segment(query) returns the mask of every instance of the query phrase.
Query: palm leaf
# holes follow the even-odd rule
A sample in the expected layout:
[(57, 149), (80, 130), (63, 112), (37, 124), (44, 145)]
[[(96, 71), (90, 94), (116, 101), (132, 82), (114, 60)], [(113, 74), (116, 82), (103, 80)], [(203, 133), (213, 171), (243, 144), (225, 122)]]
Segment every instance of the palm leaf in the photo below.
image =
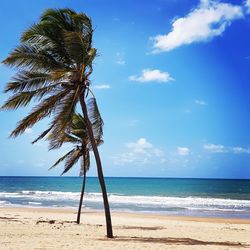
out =
[(74, 32), (65, 30), (63, 33), (64, 37), (64, 42), (66, 51), (76, 64), (76, 65), (80, 66), (83, 61), (83, 57), (84, 59), (87, 55), (87, 48), (88, 44), (85, 43), (80, 32)]
[(39, 50), (39, 46), (31, 44), (26, 43), (26, 44), (23, 43), (15, 48), (3, 62), (5, 64), (9, 66), (15, 67), (37, 72), (38, 71), (48, 72), (52, 70), (56, 70), (63, 69), (65, 68), (63, 64), (55, 60), (47, 51), (48, 50), (44, 51)]
[(72, 61), (66, 52), (63, 42), (62, 31), (60, 28), (53, 24), (47, 23), (49, 22), (44, 21), (37, 24), (32, 25), (31, 27), (22, 34), (21, 41), (25, 43), (39, 44), (39, 46), (45, 50), (49, 50), (51, 55), (59, 61), (64, 64), (64, 67), (70, 69), (72, 64)]
[(10, 110), (11, 109), (16, 109), (20, 107), (21, 106), (27, 106), (30, 102), (33, 99), (38, 100), (42, 99), (45, 95), (50, 94), (50, 93), (55, 91), (55, 87), (56, 87), (59, 85), (57, 84), (42, 88), (32, 91), (23, 92), (16, 94), (9, 98), (1, 108), (2, 109)]
[(89, 119), (92, 125), (92, 128), (95, 140), (98, 142), (102, 140), (103, 134), (103, 126), (104, 124), (99, 111), (96, 100), (95, 98), (90, 98), (87, 103), (87, 104)]
[(37, 72), (21, 71), (16, 74), (12, 81), (7, 84), (5, 88), (5, 92), (10, 92), (10, 91), (14, 93), (22, 91), (30, 91), (38, 89), (53, 84), (57, 83), (64, 78), (64, 74), (54, 74), (56, 73), (51, 74), (39, 72)]
[(69, 171), (78, 161), (82, 155), (82, 150), (79, 148), (77, 148), (73, 150), (72, 153), (69, 154), (65, 159), (64, 171), (63, 171), (61, 175), (62, 175)]
[(55, 110), (56, 106), (61, 100), (63, 98), (69, 93), (65, 90), (66, 91), (59, 92), (59, 93), (49, 97), (46, 99), (40, 104), (34, 107), (30, 114), (20, 121), (14, 131), (13, 130), (10, 136), (15, 137), (21, 134), (28, 128), (32, 126), (44, 118), (48, 116)]
[(64, 132), (61, 131), (66, 131), (71, 125), (74, 113), (75, 113), (76, 105), (77, 105), (78, 97), (80, 93), (80, 88), (78, 88), (67, 95), (66, 97), (61, 100), (56, 109), (54, 118), (51, 124), (56, 124), (51, 132), (51, 133), (56, 135), (59, 137), (55, 140), (50, 140), (50, 143), (49, 150), (61, 147), (66, 137)]
[(54, 125), (55, 124), (51, 125), (48, 129), (44, 131), (33, 141), (32, 140), (32, 144), (33, 144), (42, 139), (51, 131)]
[(73, 149), (67, 153), (56, 161), (49, 169), (49, 170), (55, 167), (63, 161), (71, 154), (76, 150), (74, 149)]
[(79, 176), (83, 176), (84, 172), (84, 169), (86, 173), (89, 169), (90, 165), (90, 155), (88, 150), (85, 150), (85, 154), (84, 152), (83, 157), (81, 161), (81, 166)]

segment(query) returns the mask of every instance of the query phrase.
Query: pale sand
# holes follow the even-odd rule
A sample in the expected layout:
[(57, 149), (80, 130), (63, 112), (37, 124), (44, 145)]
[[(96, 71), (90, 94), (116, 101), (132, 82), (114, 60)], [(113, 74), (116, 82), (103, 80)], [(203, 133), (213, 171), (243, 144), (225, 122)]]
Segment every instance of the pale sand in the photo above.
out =
[(83, 249), (116, 249), (120, 250), (127, 249), (200, 249), (250, 249), (250, 220), (235, 220), (182, 217), (173, 217), (141, 214), (119, 213), (112, 213), (114, 237), (114, 239), (107, 239), (105, 236), (106, 232), (104, 214), (99, 212), (83, 212), (81, 225), (74, 224), (76, 216), (76, 211), (72, 210), (37, 208), (0, 208), (0, 249), (6, 250), (11, 249), (22, 249), (26, 250), (35, 249), (68, 249), (72, 250)]

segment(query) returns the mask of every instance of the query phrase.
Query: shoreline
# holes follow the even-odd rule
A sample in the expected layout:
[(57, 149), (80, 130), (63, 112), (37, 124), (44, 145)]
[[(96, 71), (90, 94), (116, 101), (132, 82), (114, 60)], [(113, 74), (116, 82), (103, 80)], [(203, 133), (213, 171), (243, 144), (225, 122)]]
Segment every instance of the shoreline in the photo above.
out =
[[(165, 217), (169, 219), (173, 218), (177, 220), (180, 219), (180, 220), (191, 221), (205, 221), (209, 222), (209, 221), (213, 222), (215, 221), (226, 222), (230, 221), (233, 223), (242, 223), (250, 224), (250, 218), (238, 217), (213, 216), (185, 215), (173, 215), (165, 213), (152, 212), (136, 211), (127, 211), (129, 210), (124, 211), (112, 210), (111, 208), (111, 213), (114, 214), (123, 214), (140, 216), (145, 217), (152, 217), (157, 218), (155, 217), (163, 218)], [(25, 206), (0, 206), (0, 211), (5, 209), (16, 210), (24, 210), (30, 211), (34, 210), (39, 211), (51, 211), (49, 212), (55, 211), (63, 213), (76, 213), (78, 209), (78, 207), (57, 207)], [(104, 210), (96, 209), (85, 209), (83, 206), (82, 210), (82, 214), (87, 213), (93, 213), (100, 214), (104, 213)]]
[[(143, 218), (152, 218), (172, 220), (188, 221), (205, 222), (212, 222), (210, 223), (217, 222), (223, 223), (244, 224), (250, 224), (250, 219), (246, 218), (233, 218), (217, 217), (195, 216), (172, 215), (156, 213), (150, 213), (131, 211), (111, 211), (111, 215), (113, 214), (117, 216), (123, 216)], [(43, 213), (60, 214), (72, 214), (76, 215), (78, 208), (58, 207), (46, 207), (18, 206), (13, 207), (0, 207), (0, 213), (7, 209), (11, 211), (30, 212)], [(82, 218), (86, 214), (91, 214), (102, 215), (102, 213), (104, 217), (104, 210), (84, 209), (83, 207)]]
[(186, 217), (142, 214), (138, 213), (112, 212), (112, 218), (114, 237), (113, 239), (106, 239), (106, 230), (104, 212), (88, 211), (83, 209), (80, 226), (75, 223), (77, 211), (72, 209), (38, 208), (12, 208), (0, 207), (0, 249), (8, 250), (9, 249), (61, 249), (65, 250), (70, 249), (105, 249), (109, 250), (122, 249), (179, 249), (177, 250), (193, 249), (202, 250), (250, 248), (250, 220), (234, 219), (225, 219)]

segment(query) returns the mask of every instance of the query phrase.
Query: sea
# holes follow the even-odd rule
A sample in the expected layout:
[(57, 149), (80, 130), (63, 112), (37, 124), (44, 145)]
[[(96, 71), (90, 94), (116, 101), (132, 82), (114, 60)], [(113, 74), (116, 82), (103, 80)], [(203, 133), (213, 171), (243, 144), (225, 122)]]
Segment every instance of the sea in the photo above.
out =
[[(108, 177), (105, 179), (111, 211), (131, 212), (180, 216), (212, 217), (233, 218), (241, 218), (250, 219), (250, 180), (216, 179), (193, 179), (171, 178), (130, 178)], [(0, 177), (0, 207), (40, 207), (59, 208), (63, 209), (68, 208), (73, 208), (77, 210), (80, 194), (82, 182), (82, 177)], [(94, 177), (87, 177), (86, 188), (83, 205), (86, 210), (103, 210), (103, 203), (98, 178)]]

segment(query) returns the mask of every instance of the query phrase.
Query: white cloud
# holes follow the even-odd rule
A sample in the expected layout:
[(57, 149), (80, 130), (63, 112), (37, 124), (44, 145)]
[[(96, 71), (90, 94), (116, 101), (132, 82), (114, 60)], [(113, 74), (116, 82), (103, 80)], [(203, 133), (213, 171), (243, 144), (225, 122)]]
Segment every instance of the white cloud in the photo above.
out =
[(211, 153), (226, 153), (243, 154), (250, 154), (250, 147), (247, 148), (243, 147), (225, 147), (224, 145), (214, 144), (206, 144), (203, 146), (205, 150), (209, 151)]
[(215, 144), (205, 144), (203, 147), (204, 149), (212, 153), (224, 153), (225, 151), (225, 147), (223, 145)]
[(205, 101), (201, 100), (195, 100), (195, 104), (205, 106), (203, 105), (207, 105), (207, 103)]
[[(153, 38), (154, 44), (154, 53), (158, 52), (169, 51), (181, 46), (190, 44), (196, 42), (206, 41), (222, 34), (232, 21), (243, 17), (243, 11), (242, 7), (237, 5), (233, 5), (229, 3), (222, 3), (218, 1), (212, 0), (201, 0), (199, 6), (184, 17), (178, 18), (174, 20), (172, 24), (172, 31), (165, 35), (158, 35)], [(248, 0), (246, 4), (247, 5), (250, 0)]]
[(190, 151), (189, 148), (185, 147), (178, 147), (177, 150), (178, 154), (182, 156), (186, 156), (189, 155)]
[(25, 129), (24, 133), (28, 134), (32, 134), (33, 132), (34, 131), (30, 128), (26, 128), (28, 129)]
[(232, 152), (236, 154), (240, 154), (245, 153), (246, 154), (250, 154), (250, 148), (236, 147), (232, 147)]
[(135, 153), (145, 153), (146, 148), (147, 149), (151, 149), (153, 146), (152, 144), (148, 142), (145, 138), (141, 138), (139, 139), (135, 142), (129, 143), (128, 142), (127, 147), (132, 149)]
[(245, 6), (247, 9), (247, 13), (250, 13), (250, 0), (246, 0), (245, 5)]
[(153, 162), (164, 163), (165, 161), (164, 155), (163, 151), (155, 147), (149, 142), (148, 142), (146, 138), (140, 138), (135, 142), (131, 142), (127, 144), (126, 143), (127, 152), (112, 157), (114, 161), (114, 164), (118, 165), (133, 164), (140, 165), (147, 164)]
[(163, 83), (171, 81), (175, 80), (173, 79), (168, 72), (161, 72), (160, 70), (156, 69), (143, 69), (141, 74), (140, 76), (134, 75), (130, 76), (129, 79), (129, 80), (133, 81), (144, 82), (158, 82)]
[(98, 85), (94, 85), (93, 88), (96, 89), (100, 89), (98, 90), (105, 89), (109, 89), (112, 87), (108, 84), (102, 84)]
[(125, 64), (125, 60), (121, 59), (117, 59), (116, 63), (120, 65), (124, 65)]

